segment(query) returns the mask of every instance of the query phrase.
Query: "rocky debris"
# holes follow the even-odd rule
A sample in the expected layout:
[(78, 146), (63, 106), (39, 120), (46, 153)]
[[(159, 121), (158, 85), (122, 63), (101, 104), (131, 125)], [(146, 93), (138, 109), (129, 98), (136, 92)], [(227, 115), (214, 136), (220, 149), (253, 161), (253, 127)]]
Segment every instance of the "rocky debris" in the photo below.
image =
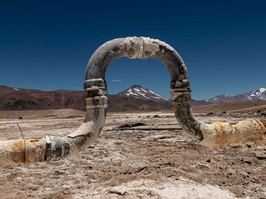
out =
[(133, 127), (143, 126), (147, 125), (146, 124), (139, 122), (135, 123), (127, 124), (124, 124), (120, 125), (112, 129), (115, 130), (127, 130)]
[(208, 116), (216, 114), (215, 112), (208, 112), (206, 115)]

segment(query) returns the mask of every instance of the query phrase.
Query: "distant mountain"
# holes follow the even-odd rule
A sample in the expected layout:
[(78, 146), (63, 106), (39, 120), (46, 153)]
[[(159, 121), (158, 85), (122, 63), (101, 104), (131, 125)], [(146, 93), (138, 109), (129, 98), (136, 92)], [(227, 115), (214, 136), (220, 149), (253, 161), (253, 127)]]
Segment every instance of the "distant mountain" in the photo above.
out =
[(261, 88), (254, 91), (251, 91), (246, 93), (240, 94), (233, 96), (221, 95), (217, 95), (216, 97), (205, 100), (206, 102), (215, 103), (232, 102), (238, 102), (249, 101), (253, 101), (266, 100), (266, 88)]
[[(0, 110), (34, 110), (57, 109), (70, 109), (85, 110), (85, 103), (84, 105), (85, 98), (84, 91), (72, 91), (64, 90), (46, 91), (29, 89), (15, 88), (0, 85)], [(149, 99), (145, 98), (145, 99), (136, 98), (131, 96), (123, 95), (108, 95), (108, 111), (116, 112), (145, 111), (151, 111), (172, 110), (172, 104), (170, 100), (158, 100), (157, 96), (155, 93), (156, 100)]]
[(158, 94), (153, 91), (143, 87), (139, 85), (134, 85), (122, 91), (117, 94), (118, 95), (132, 97), (139, 99), (155, 101), (170, 101), (170, 100)]
[(28, 110), (51, 109), (56, 109), (67, 108), (72, 109), (85, 110), (84, 101), (84, 91), (65, 91), (61, 90), (55, 91), (46, 91), (30, 89), (13, 88), (5, 86), (0, 86), (0, 110)]
[(257, 100), (266, 100), (266, 88), (262, 88), (258, 89), (256, 91), (252, 91), (246, 94), (248, 95), (244, 96), (250, 100), (254, 100), (252, 101)]

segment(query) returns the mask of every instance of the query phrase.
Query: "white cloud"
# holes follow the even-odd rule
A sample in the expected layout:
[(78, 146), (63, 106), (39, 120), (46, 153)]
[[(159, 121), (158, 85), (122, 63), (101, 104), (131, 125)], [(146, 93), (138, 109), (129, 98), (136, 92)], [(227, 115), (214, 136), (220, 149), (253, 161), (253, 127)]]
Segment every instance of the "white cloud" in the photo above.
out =
[(112, 82), (117, 82), (118, 83), (124, 81), (122, 80), (112, 80)]

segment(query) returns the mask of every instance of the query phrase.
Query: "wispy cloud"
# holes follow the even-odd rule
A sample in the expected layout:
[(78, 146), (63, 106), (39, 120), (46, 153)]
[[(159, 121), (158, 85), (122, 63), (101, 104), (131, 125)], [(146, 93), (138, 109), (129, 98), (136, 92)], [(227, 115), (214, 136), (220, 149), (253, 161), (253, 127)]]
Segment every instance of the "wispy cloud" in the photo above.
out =
[(112, 82), (117, 82), (118, 83), (124, 81), (122, 80), (112, 80)]

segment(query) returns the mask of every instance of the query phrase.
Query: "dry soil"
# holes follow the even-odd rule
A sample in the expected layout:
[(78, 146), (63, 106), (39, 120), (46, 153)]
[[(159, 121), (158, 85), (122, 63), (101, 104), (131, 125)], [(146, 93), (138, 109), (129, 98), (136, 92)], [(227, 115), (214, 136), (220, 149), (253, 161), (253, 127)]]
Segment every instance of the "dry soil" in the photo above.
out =
[[(106, 124), (100, 136), (94, 144), (78, 154), (56, 161), (17, 165), (6, 168), (0, 168), (0, 198), (4, 199), (21, 198), (120, 198), (169, 198), (182, 199), (198, 198), (202, 199), (209, 198), (221, 199), (244, 198), (266, 198), (266, 143), (256, 146), (251, 143), (240, 144), (226, 148), (220, 149), (207, 148), (199, 145), (198, 141), (191, 135), (183, 130), (177, 123), (173, 114), (153, 113), (134, 113), (129, 114), (108, 114)], [(48, 134), (59, 135), (65, 135), (75, 130), (83, 121), (82, 117), (57, 118), (54, 112), (53, 116), (17, 119), (0, 119), (0, 140), (21, 138), (21, 134), (17, 126), (18, 122), (26, 138), (27, 137), (40, 137)], [(223, 121), (231, 121), (242, 120), (241, 116), (237, 118), (226, 116), (221, 117), (213, 116), (201, 116), (202, 121), (209, 122), (216, 120)], [(120, 130), (113, 128), (125, 123), (135, 123), (140, 122), (148, 125), (142, 127)]]

